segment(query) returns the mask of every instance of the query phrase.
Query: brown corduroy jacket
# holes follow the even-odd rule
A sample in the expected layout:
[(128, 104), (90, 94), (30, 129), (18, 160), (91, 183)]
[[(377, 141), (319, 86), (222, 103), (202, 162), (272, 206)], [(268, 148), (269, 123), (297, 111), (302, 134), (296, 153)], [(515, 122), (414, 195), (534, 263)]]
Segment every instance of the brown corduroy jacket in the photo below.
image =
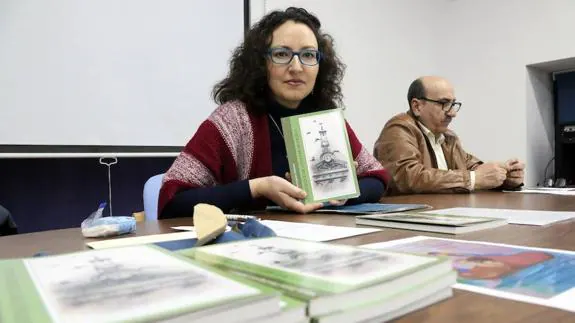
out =
[(411, 113), (398, 114), (387, 122), (375, 144), (374, 155), (391, 174), (393, 179), (389, 194), (439, 193), (464, 193), (472, 191), (470, 176), (470, 172), (482, 164), (480, 160), (463, 149), (457, 136), (451, 131), (444, 133), (445, 139), (442, 146), (449, 171), (437, 169), (437, 162), (429, 140)]

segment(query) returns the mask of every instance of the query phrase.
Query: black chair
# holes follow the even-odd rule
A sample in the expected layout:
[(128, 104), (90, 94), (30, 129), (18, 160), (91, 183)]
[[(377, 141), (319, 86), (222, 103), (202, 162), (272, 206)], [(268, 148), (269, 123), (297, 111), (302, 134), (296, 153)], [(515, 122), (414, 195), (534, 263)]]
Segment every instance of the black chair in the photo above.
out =
[(10, 212), (0, 205), (0, 236), (12, 235), (18, 233), (16, 224), (13, 220), (11, 215)]

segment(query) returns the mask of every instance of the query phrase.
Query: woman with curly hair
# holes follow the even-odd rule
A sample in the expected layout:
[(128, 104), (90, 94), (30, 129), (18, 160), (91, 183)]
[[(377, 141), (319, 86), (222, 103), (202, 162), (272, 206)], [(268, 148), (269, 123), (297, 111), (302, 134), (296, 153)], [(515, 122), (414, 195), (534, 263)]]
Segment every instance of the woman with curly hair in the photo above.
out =
[[(193, 207), (200, 202), (216, 205), (224, 211), (262, 208), (272, 203), (297, 212), (306, 213), (322, 207), (322, 203), (304, 204), (299, 201), (307, 194), (285, 178), (289, 170), (280, 118), (341, 107), (342, 97), (340, 84), (344, 73), (344, 66), (335, 53), (331, 37), (320, 30), (321, 24), (315, 16), (300, 8), (289, 8), (284, 11), (275, 11), (268, 14), (252, 27), (246, 35), (243, 43), (234, 52), (230, 62), (230, 70), (226, 78), (214, 87), (213, 96), (219, 107), (204, 121), (165, 175), (160, 193), (158, 209), (159, 219), (193, 215)], [(346, 123), (347, 130), (359, 179), (360, 197), (344, 201), (334, 201), (333, 204), (377, 202), (384, 192), (390, 176), (368, 151), (361, 145), (350, 126)]]

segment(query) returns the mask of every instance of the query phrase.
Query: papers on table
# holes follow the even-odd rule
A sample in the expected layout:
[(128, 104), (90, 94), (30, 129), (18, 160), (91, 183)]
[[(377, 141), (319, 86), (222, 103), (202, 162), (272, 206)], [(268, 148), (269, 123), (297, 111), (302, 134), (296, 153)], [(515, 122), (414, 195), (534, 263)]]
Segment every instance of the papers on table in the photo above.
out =
[[(179, 231), (190, 231), (195, 233), (195, 231), (194, 226), (175, 226), (170, 228)], [(226, 231), (230, 231), (232, 227), (228, 226), (226, 227)]]
[(313, 241), (327, 241), (339, 239), (381, 231), (381, 229), (332, 226), (308, 223), (290, 222), (270, 220), (262, 220), (261, 222), (273, 230), (278, 236), (282, 237)]
[(85, 244), (92, 249), (103, 249), (119, 247), (130, 246), (155, 243), (159, 242), (174, 241), (188, 239), (194, 239), (198, 237), (195, 231), (188, 231), (184, 232), (180, 232), (161, 234), (131, 237), (117, 238), (105, 240), (89, 242)]
[[(306, 223), (290, 222), (270, 220), (262, 220), (261, 223), (272, 229), (277, 235), (277, 236), (311, 241), (328, 241), (375, 232), (381, 231), (381, 229), (332, 226)], [(194, 226), (181, 226), (177, 227), (172, 227), (172, 229), (179, 230), (194, 230)]]
[(511, 224), (535, 225), (538, 226), (548, 225), (557, 222), (568, 220), (575, 218), (575, 212), (555, 211), (544, 211), (526, 210), (504, 209), (476, 208), (462, 208), (452, 208), (436, 210), (424, 212), (424, 213), (445, 214), (479, 217), (500, 218), (506, 219)]
[[(425, 204), (393, 204), (371, 203), (363, 203), (354, 205), (332, 206), (328, 205), (314, 211), (313, 212), (317, 213), (340, 214), (354, 214), (358, 215), (369, 214), (374, 214), (389, 213), (409, 211), (428, 209), (433, 208), (429, 205)], [(291, 212), (290, 210), (277, 206), (268, 206), (265, 211)]]
[(570, 196), (575, 196), (575, 188), (562, 188), (542, 187), (536, 187), (532, 188), (523, 188), (522, 190), (514, 191), (505, 191), (503, 192), (524, 193), (547, 194), (557, 195)]
[(453, 287), (492, 296), (553, 307), (569, 311), (575, 312), (575, 281), (573, 273), (575, 272), (575, 252), (571, 251), (527, 247), (511, 245), (473, 241), (465, 241), (418, 236), (410, 238), (366, 245), (362, 247), (424, 255), (442, 255), (451, 258), (454, 268), (458, 273), (458, 283)]

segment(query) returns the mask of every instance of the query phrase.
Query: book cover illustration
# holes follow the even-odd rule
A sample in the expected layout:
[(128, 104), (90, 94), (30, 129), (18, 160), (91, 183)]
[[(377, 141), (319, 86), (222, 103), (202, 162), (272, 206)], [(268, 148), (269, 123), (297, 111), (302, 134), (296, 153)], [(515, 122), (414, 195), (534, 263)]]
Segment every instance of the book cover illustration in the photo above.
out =
[(187, 309), (191, 310), (213, 303), (241, 297), (257, 295), (258, 290), (218, 275), (188, 262), (148, 247), (128, 247), (30, 259), (25, 260), (25, 264), (51, 317), (57, 322), (101, 322), (129, 320), (138, 317), (152, 317), (161, 313), (167, 313), (179, 309)]
[(575, 252), (480, 242), (472, 242), (448, 239), (421, 237), (416, 237), (371, 245), (366, 247), (401, 252), (405, 252), (422, 255), (445, 256), (451, 258), (454, 268), (458, 274), (458, 283), (457, 287), (485, 294), (560, 308), (571, 311), (575, 311), (575, 256)]
[(359, 196), (359, 190), (353, 158), (342, 111), (337, 109), (326, 112), (318, 112), (282, 119), (284, 129), (289, 128), (286, 145), (291, 166), (289, 171), (298, 175), (293, 177), (298, 185), (308, 193), (307, 201), (323, 202), (332, 199), (345, 199)]
[(416, 256), (407, 254), (383, 253), (377, 251), (346, 246), (334, 245), (282, 238), (265, 238), (210, 246), (198, 249), (198, 252), (211, 254), (266, 267), (323, 280), (337, 282), (346, 285), (360, 285), (384, 277), (394, 275), (415, 267), (435, 262), (437, 258)]

